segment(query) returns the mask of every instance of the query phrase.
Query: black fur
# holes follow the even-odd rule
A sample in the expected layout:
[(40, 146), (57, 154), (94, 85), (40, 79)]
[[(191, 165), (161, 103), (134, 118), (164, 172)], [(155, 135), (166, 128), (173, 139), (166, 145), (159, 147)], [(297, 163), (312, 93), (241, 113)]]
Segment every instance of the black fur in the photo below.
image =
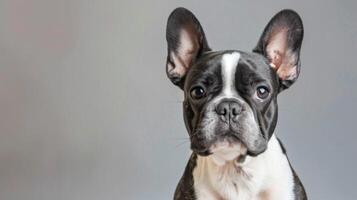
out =
[(194, 185), (193, 176), (193, 171), (196, 166), (196, 162), (197, 156), (196, 154), (192, 154), (190, 159), (185, 169), (185, 171), (182, 177), (179, 182), (174, 195), (174, 199), (177, 200), (195, 200), (196, 198), (193, 183)]

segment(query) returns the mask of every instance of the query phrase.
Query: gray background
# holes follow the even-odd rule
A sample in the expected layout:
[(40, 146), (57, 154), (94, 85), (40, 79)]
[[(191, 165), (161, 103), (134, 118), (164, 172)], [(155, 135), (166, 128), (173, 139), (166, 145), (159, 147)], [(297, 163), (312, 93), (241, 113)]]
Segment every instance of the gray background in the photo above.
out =
[(280, 117), (276, 132), (286, 146), (292, 163), (302, 180), (311, 200), (357, 199), (356, 183), (356, 127), (357, 77), (356, 55), (357, 51), (356, 1), (285, 1), (129, 1), (107, 0), (103, 1), (43, 0), (0, 0), (0, 200), (59, 200), (170, 199), (189, 156), (189, 144), (181, 113), (183, 96), (180, 90), (172, 85), (166, 77), (164, 69), (166, 54), (165, 28), (168, 15), (177, 6), (185, 6), (194, 12), (203, 25), (210, 44), (215, 50), (232, 49), (251, 50), (269, 19), (282, 8), (293, 8), (304, 18), (305, 36), (302, 49), (302, 72), (298, 81), (291, 89), (279, 95)]

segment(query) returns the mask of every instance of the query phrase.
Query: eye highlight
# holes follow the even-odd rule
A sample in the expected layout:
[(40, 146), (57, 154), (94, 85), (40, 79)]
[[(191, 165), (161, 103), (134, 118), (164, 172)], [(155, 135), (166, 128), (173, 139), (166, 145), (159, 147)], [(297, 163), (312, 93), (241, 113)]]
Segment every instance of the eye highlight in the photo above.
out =
[(258, 88), (257, 86), (256, 93), (258, 98), (262, 99), (266, 99), (269, 95), (269, 89), (265, 86), (259, 86)]
[(191, 97), (196, 100), (199, 99), (203, 98), (204, 97), (206, 93), (203, 87), (199, 86), (195, 86), (197, 87), (193, 87), (190, 92)]

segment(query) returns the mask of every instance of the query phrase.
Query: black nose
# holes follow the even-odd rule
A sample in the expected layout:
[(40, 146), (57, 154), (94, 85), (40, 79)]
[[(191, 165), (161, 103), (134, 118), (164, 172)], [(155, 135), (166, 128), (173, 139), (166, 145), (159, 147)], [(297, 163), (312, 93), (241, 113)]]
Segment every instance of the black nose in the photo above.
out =
[(242, 106), (235, 100), (224, 100), (218, 104), (216, 108), (216, 111), (218, 115), (220, 115), (222, 120), (226, 122), (229, 122), (230, 120), (234, 120), (238, 118), (236, 117), (241, 113), (242, 109)]

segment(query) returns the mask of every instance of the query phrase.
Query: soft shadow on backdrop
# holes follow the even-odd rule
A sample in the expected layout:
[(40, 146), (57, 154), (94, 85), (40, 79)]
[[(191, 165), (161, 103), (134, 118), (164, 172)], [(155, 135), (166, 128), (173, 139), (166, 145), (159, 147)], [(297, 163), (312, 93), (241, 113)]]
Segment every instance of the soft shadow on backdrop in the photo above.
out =
[(229, 49), (251, 50), (269, 19), (282, 8), (292, 8), (302, 16), (305, 28), (305, 36), (301, 54), (302, 68), (301, 75), (297, 83), (279, 97), (279, 120), (276, 132), (285, 144), (292, 163), (304, 184), (310, 199), (318, 200), (355, 199), (357, 195), (355, 187), (357, 162), (356, 133), (357, 72), (356, 57), (357, 48), (356, 1), (285, 1), (128, 1), (105, 0), (101, 1), (73, 0), (0, 0), (0, 200), (59, 200), (170, 199), (189, 156), (189, 144), (182, 117), (182, 92), (168, 81), (164, 69), (166, 54), (165, 28), (168, 15), (175, 7), (183, 6), (193, 11), (202, 23), (211, 46), (214, 50)]

